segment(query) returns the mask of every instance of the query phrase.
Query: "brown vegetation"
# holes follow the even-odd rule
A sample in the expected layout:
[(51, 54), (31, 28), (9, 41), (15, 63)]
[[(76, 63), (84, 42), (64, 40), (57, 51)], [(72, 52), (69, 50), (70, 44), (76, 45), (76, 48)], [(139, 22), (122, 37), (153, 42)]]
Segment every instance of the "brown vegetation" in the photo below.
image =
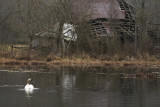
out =
[(140, 56), (136, 58), (132, 57), (129, 57), (129, 56), (125, 58), (119, 57), (118, 55), (112, 56), (114, 57), (102, 56), (95, 58), (86, 54), (77, 55), (73, 55), (68, 57), (63, 58), (56, 56), (52, 54), (47, 56), (48, 57), (41, 57), (37, 54), (29, 56), (26, 55), (22, 53), (12, 53), (12, 56), (11, 54), (6, 52), (7, 53), (0, 52), (0, 65), (21, 65), (38, 66), (53, 66), (57, 65), (64, 66), (115, 66), (132, 67), (149, 67), (153, 66), (160, 67), (160, 61), (156, 57), (150, 56), (148, 54), (144, 57)]

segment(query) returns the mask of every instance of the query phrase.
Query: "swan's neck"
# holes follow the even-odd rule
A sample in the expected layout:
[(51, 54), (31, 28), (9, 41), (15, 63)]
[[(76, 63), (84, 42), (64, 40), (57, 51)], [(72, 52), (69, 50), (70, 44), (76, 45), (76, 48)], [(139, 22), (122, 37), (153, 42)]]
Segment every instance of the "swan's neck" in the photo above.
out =
[(30, 81), (27, 81), (27, 85), (30, 85), (31, 84)]

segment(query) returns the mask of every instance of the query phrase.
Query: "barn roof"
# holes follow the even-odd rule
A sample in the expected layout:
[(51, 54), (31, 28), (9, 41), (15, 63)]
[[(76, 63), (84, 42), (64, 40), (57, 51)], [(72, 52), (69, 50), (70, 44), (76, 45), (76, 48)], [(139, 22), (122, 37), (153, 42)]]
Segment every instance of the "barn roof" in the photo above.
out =
[(74, 3), (75, 11), (83, 14), (84, 12), (84, 14), (87, 13), (91, 15), (91, 17), (89, 18), (94, 19), (102, 18), (115, 19), (125, 19), (125, 10), (121, 10), (121, 9), (117, 1), (118, 0), (84, 0), (86, 1), (82, 0), (75, 0)]
[(93, 19), (100, 18), (105, 18), (120, 19), (125, 19), (125, 12), (126, 11), (122, 10), (121, 9), (117, 1), (118, 0), (99, 0), (101, 1), (93, 2), (93, 10), (94, 10), (96, 11), (92, 13), (94, 13), (92, 17)]

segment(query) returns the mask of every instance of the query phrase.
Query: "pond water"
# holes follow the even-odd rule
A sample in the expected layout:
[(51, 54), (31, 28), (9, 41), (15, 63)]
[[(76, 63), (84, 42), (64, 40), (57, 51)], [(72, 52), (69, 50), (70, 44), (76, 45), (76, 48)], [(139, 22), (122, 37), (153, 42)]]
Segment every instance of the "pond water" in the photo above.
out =
[[(41, 68), (26, 68), (15, 70), (8, 68), (1, 68), (0, 73), (0, 107), (60, 107), (160, 107), (160, 79), (135, 78), (121, 79), (120, 77), (120, 73), (125, 73), (148, 72), (159, 72), (159, 69), (153, 68), (146, 69), (136, 68), (115, 68), (93, 67), (69, 67), (49, 68), (43, 67)], [(27, 94), (24, 89), (26, 82), (29, 77), (33, 78), (32, 84), (34, 85), (35, 89), (32, 94)]]

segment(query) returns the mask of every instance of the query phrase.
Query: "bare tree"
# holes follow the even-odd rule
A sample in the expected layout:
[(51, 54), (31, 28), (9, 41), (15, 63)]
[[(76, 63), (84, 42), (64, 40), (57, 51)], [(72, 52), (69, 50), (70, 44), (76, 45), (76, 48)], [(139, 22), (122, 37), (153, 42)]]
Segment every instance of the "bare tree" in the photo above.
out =
[(33, 37), (36, 32), (38, 28), (37, 24), (38, 22), (36, 18), (37, 18), (36, 13), (38, 11), (39, 5), (39, 0), (15, 0), (13, 1), (12, 2), (12, 7), (13, 5), (15, 12), (16, 10), (18, 14), (17, 15), (17, 16), (22, 23), (24, 24), (23, 29), (23, 30), (27, 36), (29, 40), (29, 53), (31, 56), (32, 43)]
[(131, 1), (135, 8), (135, 33), (134, 48), (134, 53), (137, 54), (137, 51), (141, 53), (143, 53), (148, 52), (148, 51), (150, 47), (150, 45), (146, 45), (146, 44), (150, 44), (151, 41), (149, 36), (148, 33), (149, 21), (150, 23), (151, 19), (153, 13), (150, 11), (147, 10), (151, 9), (151, 6), (147, 4), (150, 4), (151, 1), (149, 0), (133, 0), (135, 1)]
[(6, 48), (6, 45), (9, 41), (10, 36), (11, 38), (10, 32), (11, 34), (11, 29), (9, 24), (8, 19), (15, 13), (12, 8), (10, 4), (9, 0), (3, 1), (4, 0), (0, 0), (0, 41), (1, 43), (0, 44), (5, 46), (3, 47)]

